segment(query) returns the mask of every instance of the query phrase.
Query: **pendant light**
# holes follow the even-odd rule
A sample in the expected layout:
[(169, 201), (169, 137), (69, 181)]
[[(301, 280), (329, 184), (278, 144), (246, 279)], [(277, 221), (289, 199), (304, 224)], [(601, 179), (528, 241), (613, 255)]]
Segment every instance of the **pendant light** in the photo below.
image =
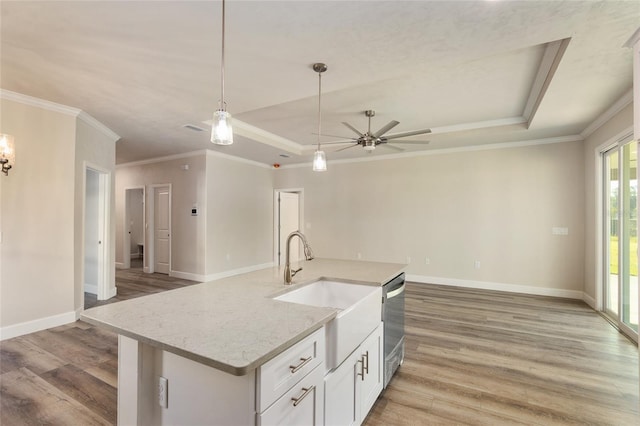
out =
[(323, 63), (315, 63), (313, 66), (313, 70), (318, 73), (319, 79), (318, 113), (318, 122), (317, 143), (318, 141), (317, 149), (314, 154), (313, 165), (313, 171), (326, 171), (327, 169), (326, 155), (321, 149), (320, 143), (321, 127), (321, 79), (322, 73), (327, 70), (327, 66)]
[(219, 107), (219, 109), (213, 113), (213, 122), (212, 127), (211, 142), (218, 145), (231, 145), (233, 142), (233, 135), (231, 119), (231, 114), (226, 111), (226, 104), (224, 100), (224, 86), (225, 56), (225, 0), (222, 0), (222, 38), (221, 61), (221, 97)]

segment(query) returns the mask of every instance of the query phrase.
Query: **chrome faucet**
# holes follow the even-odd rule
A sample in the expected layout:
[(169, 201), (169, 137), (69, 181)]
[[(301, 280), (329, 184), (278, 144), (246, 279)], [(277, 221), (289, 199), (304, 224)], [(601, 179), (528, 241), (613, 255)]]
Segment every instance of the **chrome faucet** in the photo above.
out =
[(293, 277), (300, 271), (302, 270), (302, 267), (296, 270), (291, 270), (290, 261), (290, 244), (293, 237), (297, 236), (303, 241), (305, 259), (308, 261), (313, 259), (314, 257), (313, 253), (305, 236), (298, 230), (293, 232), (287, 237), (286, 244), (286, 254), (284, 274), (284, 281), (285, 285), (290, 285)]

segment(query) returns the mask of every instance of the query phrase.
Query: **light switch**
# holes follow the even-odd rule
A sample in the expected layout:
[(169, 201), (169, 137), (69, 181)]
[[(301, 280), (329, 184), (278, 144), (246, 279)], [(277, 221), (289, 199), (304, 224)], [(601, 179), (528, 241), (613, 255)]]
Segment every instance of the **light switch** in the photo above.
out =
[(553, 227), (552, 230), (552, 235), (561, 235), (565, 236), (569, 234), (569, 231), (567, 227)]

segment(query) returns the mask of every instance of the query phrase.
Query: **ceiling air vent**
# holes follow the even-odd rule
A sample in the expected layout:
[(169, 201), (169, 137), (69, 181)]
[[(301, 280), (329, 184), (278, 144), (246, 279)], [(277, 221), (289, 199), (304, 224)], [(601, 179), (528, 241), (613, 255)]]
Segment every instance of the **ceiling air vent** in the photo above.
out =
[(182, 126), (184, 128), (195, 131), (200, 132), (204, 131), (204, 129), (194, 125), (190, 124), (186, 124)]

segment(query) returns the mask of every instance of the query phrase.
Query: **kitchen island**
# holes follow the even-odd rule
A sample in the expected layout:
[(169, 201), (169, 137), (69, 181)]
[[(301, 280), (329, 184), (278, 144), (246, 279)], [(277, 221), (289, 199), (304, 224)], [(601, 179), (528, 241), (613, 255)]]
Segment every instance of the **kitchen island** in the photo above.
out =
[[(313, 353), (324, 351), (324, 341), (321, 329), (338, 315), (337, 309), (277, 301), (272, 298), (319, 279), (329, 279), (376, 286), (380, 286), (402, 272), (405, 266), (400, 264), (321, 259), (299, 263), (304, 268), (295, 277), (291, 286), (284, 286), (282, 268), (270, 268), (86, 310), (81, 317), (84, 321), (110, 329), (119, 335), (118, 412), (119, 424), (155, 423), (162, 424), (198, 422), (215, 414), (218, 423), (251, 424), (261, 422), (255, 415), (265, 409), (266, 401), (255, 384), (261, 380), (260, 368), (310, 338), (309, 348)], [(179, 377), (171, 378), (164, 395), (157, 378), (177, 373)], [(311, 362), (298, 370), (307, 374), (317, 366)], [(205, 407), (208, 413), (197, 413), (197, 407)], [(246, 398), (229, 397), (241, 393), (246, 394)], [(221, 388), (228, 390), (220, 395)], [(202, 395), (209, 388), (209, 395)]]

